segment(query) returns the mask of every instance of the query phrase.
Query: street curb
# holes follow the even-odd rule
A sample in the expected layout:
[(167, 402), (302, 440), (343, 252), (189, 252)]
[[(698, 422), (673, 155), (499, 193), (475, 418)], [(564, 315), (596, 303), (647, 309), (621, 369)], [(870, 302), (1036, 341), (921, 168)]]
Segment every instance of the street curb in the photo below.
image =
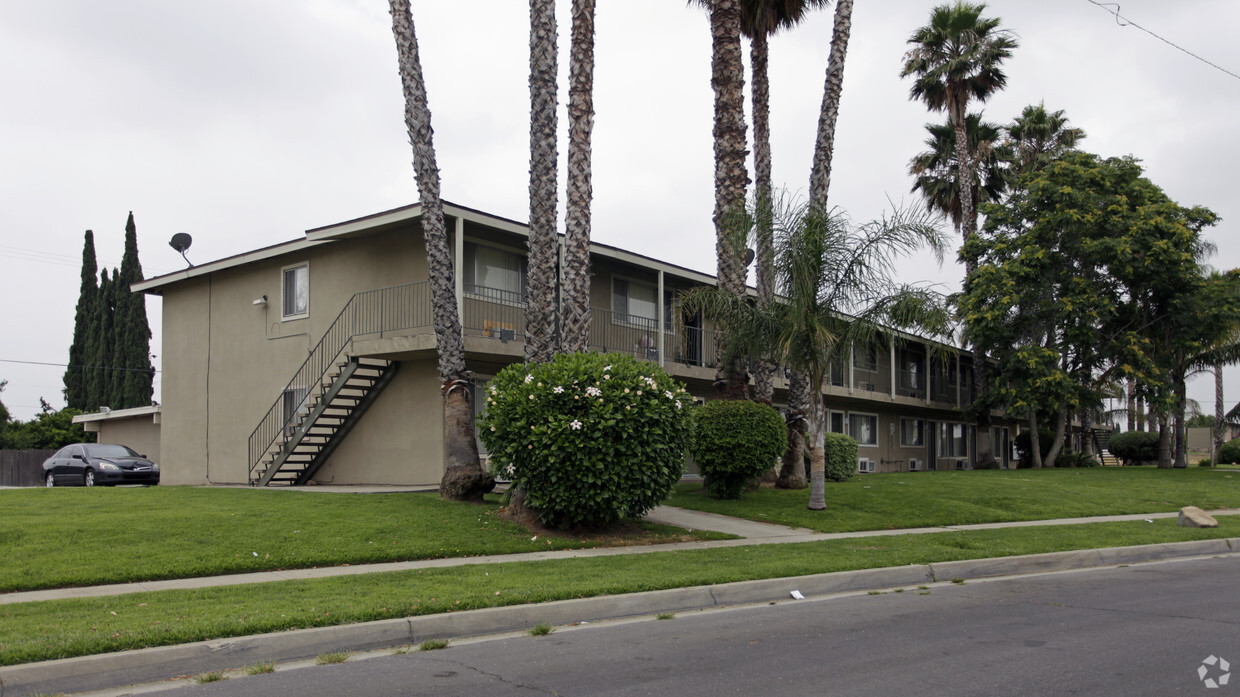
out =
[(806, 597), (908, 586), (959, 579), (964, 580), (1092, 568), (1169, 559), (1233, 554), (1240, 546), (1240, 538), (1219, 539), (1049, 553), (1023, 556), (955, 561), (758, 580), (475, 610), (264, 634), (26, 664), (0, 668), (0, 697), (20, 697), (37, 693), (70, 693), (161, 681), (174, 677), (242, 667), (265, 661), (287, 661), (311, 658), (327, 652), (372, 650), (420, 643), (427, 639), (449, 639), (524, 630), (539, 624), (561, 625), (790, 599), (793, 589)]

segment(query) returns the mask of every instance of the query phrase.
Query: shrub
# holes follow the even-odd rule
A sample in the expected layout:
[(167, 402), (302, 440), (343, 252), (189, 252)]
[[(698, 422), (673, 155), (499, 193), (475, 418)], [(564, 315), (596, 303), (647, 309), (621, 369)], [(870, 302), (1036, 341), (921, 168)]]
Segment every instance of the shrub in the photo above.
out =
[(1221, 446), (1217, 452), (1216, 459), (1219, 464), (1240, 464), (1240, 437), (1230, 441)]
[(492, 471), (509, 479), (525, 491), (527, 505), (538, 511), (542, 524), (555, 528), (603, 527), (625, 516), (640, 517), (665, 499), (682, 474), (690, 423), (687, 406), (692, 400), (686, 391), (655, 364), (640, 362), (626, 354), (562, 354), (549, 363), (535, 365), (513, 364), (500, 371), (488, 387), (484, 414), (479, 420), (482, 440), (490, 451)]
[(1154, 432), (1136, 431), (1130, 431), (1113, 436), (1109, 441), (1108, 450), (1114, 455), (1124, 460), (1125, 464), (1139, 464), (1143, 462), (1158, 460), (1159, 434)]
[(1081, 452), (1069, 451), (1061, 451), (1056, 460), (1055, 467), (1060, 468), (1078, 468), (1099, 466), (1099, 462), (1092, 456)]
[(856, 441), (847, 435), (836, 433), (826, 433), (825, 438), (825, 478), (829, 481), (841, 482), (846, 481), (856, 474), (858, 465), (858, 446)]
[(783, 418), (774, 407), (754, 402), (739, 400), (714, 400), (693, 409), (693, 456), (705, 479), (709, 493), (716, 498), (738, 499), (747, 482), (760, 476), (772, 468), (785, 449), (787, 440), (787, 428)]
[[(1018, 456), (1017, 469), (1031, 468), (1033, 464), (1031, 437), (1032, 431), (1025, 429), (1015, 436), (1013, 442)], [(1039, 428), (1039, 447), (1044, 463), (1056, 436), (1053, 431), (1043, 428)]]
[(1210, 458), (1202, 458), (1196, 463), (1198, 467), (1203, 467), (1208, 468), (1214, 466)]

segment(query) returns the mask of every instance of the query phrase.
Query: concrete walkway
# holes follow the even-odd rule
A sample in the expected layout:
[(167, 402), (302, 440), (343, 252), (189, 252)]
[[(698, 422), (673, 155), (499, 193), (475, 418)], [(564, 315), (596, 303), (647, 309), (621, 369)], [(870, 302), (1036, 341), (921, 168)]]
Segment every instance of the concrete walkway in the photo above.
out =
[[(1176, 518), (1177, 512), (994, 523), (968, 525), (827, 533), (769, 523), (757, 522), (716, 514), (660, 505), (645, 517), (647, 521), (695, 530), (706, 530), (736, 535), (738, 539), (616, 547), (609, 547), (423, 560), (261, 572), (8, 593), (0, 593), (0, 605), (62, 599), (112, 596), (155, 591), (194, 589), (214, 587), (471, 565), (640, 554), (688, 550), (882, 536), (927, 534), (954, 531)], [(1210, 511), (1215, 516), (1240, 514), (1240, 508)]]

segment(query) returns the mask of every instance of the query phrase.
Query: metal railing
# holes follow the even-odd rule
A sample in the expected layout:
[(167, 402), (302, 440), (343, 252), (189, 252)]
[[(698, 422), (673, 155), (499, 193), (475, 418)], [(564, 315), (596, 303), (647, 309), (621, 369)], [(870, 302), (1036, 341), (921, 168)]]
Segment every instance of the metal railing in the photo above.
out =
[(356, 293), (352, 296), (250, 435), (248, 445), (250, 476), (277, 442), (287, 435), (289, 427), (301, 411), (297, 405), (288, 408), (285, 394), (295, 394), (302, 398), (294, 400), (300, 405), (317, 398), (324, 388), (324, 379), (355, 337), (426, 326), (431, 326), (430, 282), (425, 281)]
[(896, 391), (897, 395), (902, 396), (923, 399), (926, 395), (925, 376), (923, 372), (919, 370), (902, 370), (897, 370), (897, 387)]
[(890, 387), (890, 378), (888, 374), (881, 370), (867, 370), (854, 367), (853, 372), (853, 388), (857, 390), (887, 393)]

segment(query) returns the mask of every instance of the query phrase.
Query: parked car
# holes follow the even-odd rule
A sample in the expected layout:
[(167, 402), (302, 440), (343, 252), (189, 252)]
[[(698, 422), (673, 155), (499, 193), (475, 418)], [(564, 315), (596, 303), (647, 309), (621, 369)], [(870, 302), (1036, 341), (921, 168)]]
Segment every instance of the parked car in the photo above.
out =
[(117, 444), (78, 443), (66, 446), (42, 463), (46, 487), (73, 485), (90, 486), (101, 485), (132, 484), (158, 485), (160, 477), (159, 465), (126, 446)]

